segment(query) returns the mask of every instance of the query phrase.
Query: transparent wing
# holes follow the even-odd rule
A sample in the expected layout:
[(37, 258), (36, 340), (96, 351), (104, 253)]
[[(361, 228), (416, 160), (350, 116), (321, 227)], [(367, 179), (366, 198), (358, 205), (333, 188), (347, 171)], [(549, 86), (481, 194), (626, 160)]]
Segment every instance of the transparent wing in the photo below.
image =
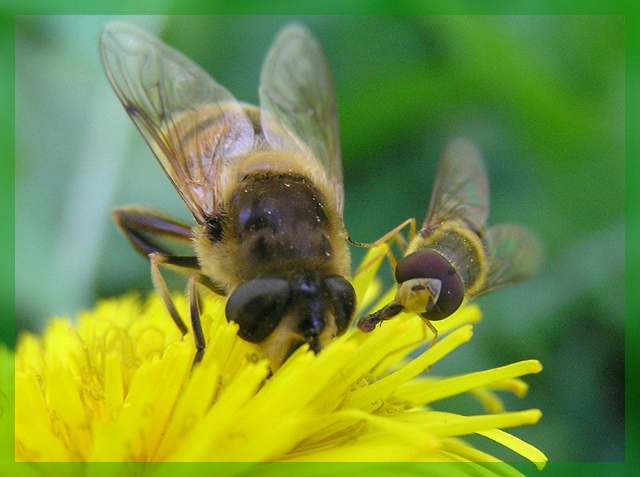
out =
[[(326, 171), (329, 180), (334, 189), (339, 211), (343, 211), (344, 199), (342, 167), (336, 102), (333, 83), (328, 65), (319, 45), (306, 29), (298, 25), (292, 25), (282, 30), (276, 39), (267, 56), (261, 72), (260, 95), (261, 109), (265, 112), (262, 117), (262, 126), (265, 136), (272, 147), (278, 150), (286, 150), (309, 157), (309, 152), (316, 158)], [(286, 137), (273, 121), (274, 118), (288, 128), (292, 134)]]
[(529, 278), (539, 271), (543, 263), (543, 246), (537, 237), (527, 229), (517, 225), (509, 224), (502, 224), (490, 228), (483, 238), (487, 247), (489, 259), (489, 270), (484, 284), (475, 296), (483, 295), (512, 283), (520, 282)]
[(422, 226), (424, 228), (443, 221), (456, 219), (463, 220), (472, 228), (479, 229), (486, 223), (489, 213), (489, 183), (482, 159), (476, 147), (469, 141), (457, 139), (447, 147), (439, 164), (429, 207), (425, 220)]
[(209, 216), (217, 216), (216, 184), (222, 165), (251, 149), (254, 139), (254, 129), (242, 108), (231, 94), (188, 58), (155, 38), (129, 25), (115, 23), (109, 25), (103, 30), (100, 41), (101, 56), (108, 79), (127, 112), (145, 139), (173, 184), (197, 220), (201, 223)]

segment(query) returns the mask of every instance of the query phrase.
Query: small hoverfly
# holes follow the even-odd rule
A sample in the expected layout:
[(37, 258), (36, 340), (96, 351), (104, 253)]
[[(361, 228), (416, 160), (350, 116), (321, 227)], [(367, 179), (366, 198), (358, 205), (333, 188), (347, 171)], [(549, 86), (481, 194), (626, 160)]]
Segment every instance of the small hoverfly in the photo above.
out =
[[(281, 30), (266, 57), (260, 76), (260, 108), (240, 103), (190, 59), (158, 40), (133, 27), (119, 23), (108, 25), (101, 35), (100, 50), (107, 77), (126, 110), (197, 222), (193, 227), (147, 209), (135, 206), (114, 210), (113, 217), (134, 248), (150, 258), (152, 280), (177, 326), (186, 335), (187, 328), (172, 302), (159, 266), (177, 269), (187, 274), (190, 312), (196, 346), (195, 363), (202, 359), (205, 347), (196, 288), (197, 283), (218, 294), (227, 296), (226, 318), (239, 324), (239, 337), (259, 346), (275, 371), (293, 351), (305, 343), (316, 353), (350, 326), (356, 307), (355, 291), (349, 281), (350, 259), (343, 222), (344, 194), (336, 104), (330, 72), (319, 45), (306, 29), (296, 24)], [(195, 253), (176, 254), (176, 244), (189, 244)]]
[(392, 318), (402, 312), (419, 314), (434, 334), (433, 344), (437, 338), (437, 331), (431, 322), (446, 318), (455, 312), (462, 303), (508, 285), (531, 277), (540, 267), (542, 260), (542, 248), (538, 239), (524, 227), (511, 224), (496, 225), (484, 231), (489, 212), (489, 184), (483, 162), (478, 151), (470, 142), (458, 138), (448, 146), (439, 164), (428, 212), (419, 232), (415, 234), (415, 219), (410, 219), (380, 240), (394, 236), (404, 226), (411, 224), (411, 239), (403, 257), (395, 266), (395, 277), (398, 287), (394, 300), (382, 308), (360, 319), (357, 326), (365, 332), (372, 331), (379, 322)]

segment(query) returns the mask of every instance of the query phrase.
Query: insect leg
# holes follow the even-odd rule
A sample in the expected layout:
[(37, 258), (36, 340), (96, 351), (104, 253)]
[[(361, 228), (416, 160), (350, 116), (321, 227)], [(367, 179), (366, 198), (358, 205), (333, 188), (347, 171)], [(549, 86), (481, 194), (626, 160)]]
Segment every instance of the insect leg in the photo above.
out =
[(425, 318), (422, 318), (424, 324), (431, 330), (434, 335), (434, 336), (429, 346), (429, 348), (433, 347), (436, 343), (438, 338), (439, 333), (435, 327), (431, 322), (431, 321)]
[[(374, 242), (372, 243), (361, 243), (353, 241), (347, 233), (347, 240), (351, 243), (356, 246), (367, 248), (373, 248), (389, 241), (395, 241), (398, 245), (402, 253), (406, 250), (408, 243), (404, 236), (399, 232), (409, 224), (410, 229), (409, 234), (409, 242), (413, 239), (416, 234), (416, 221), (414, 217), (406, 220)], [(397, 260), (390, 246), (387, 255), (387, 259), (388, 259), (392, 269), (392, 273), (394, 273), (397, 265)]]
[(159, 265), (165, 262), (165, 258), (163, 255), (156, 253), (150, 253), (149, 257), (151, 265), (151, 275), (153, 284), (155, 289), (161, 297), (172, 319), (183, 335), (187, 334), (188, 328), (180, 316), (172, 300), (165, 280), (160, 271)]
[(406, 241), (399, 232), (408, 225), (410, 226), (410, 241), (416, 234), (416, 221), (414, 217), (406, 220), (374, 242), (372, 243), (363, 243), (352, 240), (349, 234), (346, 235), (347, 240), (352, 244), (359, 247), (370, 248), (376, 247), (392, 239), (398, 241), (399, 244), (405, 244), (406, 248)]
[(203, 357), (206, 345), (200, 318), (201, 316), (196, 285), (197, 281), (197, 274), (190, 274), (188, 280), (188, 292), (190, 304), (190, 313), (196, 349), (196, 353), (193, 362), (194, 365), (200, 362)]
[(189, 246), (193, 235), (191, 227), (168, 217), (164, 217), (156, 211), (135, 206), (116, 209), (112, 212), (112, 216), (119, 228), (137, 251), (146, 256), (155, 252), (165, 255), (175, 255), (170, 251), (176, 246)]

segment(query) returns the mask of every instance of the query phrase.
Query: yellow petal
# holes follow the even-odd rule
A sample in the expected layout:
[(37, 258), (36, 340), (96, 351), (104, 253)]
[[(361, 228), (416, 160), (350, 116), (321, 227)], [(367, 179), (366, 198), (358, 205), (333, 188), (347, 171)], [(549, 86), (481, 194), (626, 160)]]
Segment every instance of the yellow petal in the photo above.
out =
[[(172, 322), (162, 302), (155, 294), (143, 303), (134, 295), (100, 302), (93, 311), (82, 312), (77, 325), (66, 319), (53, 319), (40, 338), (25, 334), (20, 341), (16, 358), (16, 460), (55, 461), (202, 461), (283, 462), (328, 460), (457, 462), (469, 465), (472, 460), (487, 462), (497, 459), (466, 444), (459, 436), (478, 433), (538, 463), (546, 459), (541, 452), (500, 429), (536, 423), (540, 411), (505, 412), (496, 391), (508, 390), (522, 397), (528, 386), (518, 377), (541, 370), (540, 364), (534, 360), (446, 379), (425, 372), (472, 337), (472, 325), (482, 317), (478, 306), (464, 306), (450, 318), (437, 325), (441, 337), (432, 347), (425, 323), (416, 315), (401, 314), (368, 334), (353, 328), (316, 355), (303, 345), (273, 374), (266, 361), (258, 361), (259, 347), (237, 338), (238, 325), (226, 322), (223, 297), (205, 299), (201, 319), (207, 347), (201, 362), (192, 369), (195, 348), (191, 330), (183, 337)], [(432, 411), (422, 405), (465, 392), (473, 393), (493, 414), (468, 416)], [(384, 245), (370, 251), (355, 280), (360, 306), (374, 299), (375, 273), (389, 250)], [(188, 302), (182, 294), (173, 298), (180, 315), (188, 317)], [(480, 476), (486, 467), (458, 467), (460, 476), (470, 469)], [(167, 473), (171, 467), (158, 466), (153, 472)], [(393, 289), (382, 300), (391, 299)], [(116, 468), (126, 473), (128, 466)]]
[(356, 292), (357, 301), (359, 309), (363, 308), (363, 304), (370, 302), (372, 298), (370, 296), (366, 302), (365, 297), (370, 286), (373, 281), (380, 266), (389, 251), (387, 244), (381, 244), (380, 246), (370, 249), (361, 263), (356, 272), (353, 281), (353, 285)]
[(491, 429), (487, 430), (481, 431), (477, 433), (495, 441), (510, 449), (526, 458), (537, 466), (541, 470), (544, 468), (548, 459), (540, 450), (516, 437), (499, 429)]
[(23, 461), (45, 461), (57, 462), (74, 460), (67, 446), (56, 436), (52, 432), (48, 408), (41, 391), (40, 384), (36, 376), (32, 374), (17, 372), (15, 380), (16, 391), (16, 402), (15, 419), (16, 460)]
[[(381, 379), (367, 387), (363, 387), (354, 391), (351, 395), (348, 402), (349, 406), (365, 409), (366, 408), (372, 409), (379, 397), (393, 394), (398, 395), (395, 391), (403, 384), (419, 374), (461, 344), (469, 340), (472, 334), (471, 326), (469, 325), (455, 331), (436, 343), (436, 345), (429, 349), (397, 371)], [(411, 397), (402, 396), (400, 398), (415, 402)]]
[(474, 388), (485, 386), (508, 379), (524, 375), (537, 373), (541, 371), (542, 367), (538, 361), (534, 360), (528, 360), (501, 367), (432, 382), (424, 382), (421, 387), (413, 386), (410, 388), (399, 388), (396, 395), (417, 404), (426, 404), (452, 396), (466, 392)]

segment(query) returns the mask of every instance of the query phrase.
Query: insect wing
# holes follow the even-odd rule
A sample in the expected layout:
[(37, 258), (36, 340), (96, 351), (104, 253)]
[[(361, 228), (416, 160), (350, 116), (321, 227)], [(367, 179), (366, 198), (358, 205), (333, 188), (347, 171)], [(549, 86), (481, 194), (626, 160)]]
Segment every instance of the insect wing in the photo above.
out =
[(489, 259), (489, 267), (485, 282), (474, 296), (480, 296), (510, 284), (526, 280), (539, 271), (543, 262), (543, 246), (537, 237), (527, 229), (517, 225), (509, 224), (502, 224), (490, 228), (483, 238), (487, 248)]
[(217, 215), (216, 185), (222, 166), (236, 157), (249, 151), (253, 144), (254, 134), (252, 125), (235, 98), (192, 61), (155, 38), (129, 25), (115, 23), (107, 26), (100, 37), (100, 49), (104, 67), (109, 80), (125, 109), (147, 142), (170, 179), (198, 222), (203, 223), (207, 217)]
[(431, 224), (436, 224), (449, 220), (464, 220), (469, 225), (476, 229), (480, 229), (486, 222), (489, 214), (489, 183), (482, 159), (476, 147), (467, 140), (457, 139), (448, 146), (439, 164), (429, 208), (422, 228), (426, 228)]
[[(261, 123), (266, 138), (274, 149), (300, 154), (304, 157), (314, 156), (323, 167), (334, 190), (339, 210), (342, 214), (344, 203), (343, 179), (337, 111), (333, 82), (326, 60), (317, 42), (306, 29), (298, 25), (293, 25), (284, 29), (276, 39), (267, 56), (262, 69), (259, 95), (262, 112)], [(277, 123), (284, 125), (291, 132), (283, 134)]]

